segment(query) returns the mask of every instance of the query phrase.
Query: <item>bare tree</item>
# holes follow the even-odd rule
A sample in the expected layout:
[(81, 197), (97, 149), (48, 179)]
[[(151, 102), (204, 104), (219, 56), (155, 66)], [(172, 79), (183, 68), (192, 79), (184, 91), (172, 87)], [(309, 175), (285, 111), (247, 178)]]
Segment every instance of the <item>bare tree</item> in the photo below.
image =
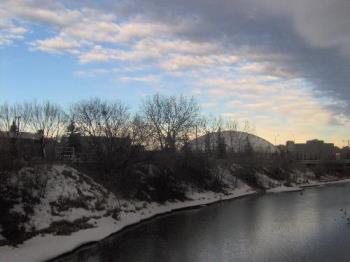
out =
[(153, 141), (152, 141), (151, 137), (150, 130), (148, 123), (144, 121), (140, 115), (136, 114), (137, 115), (134, 115), (132, 120), (130, 124), (130, 131), (129, 131), (131, 142), (135, 145), (142, 145), (146, 147), (149, 147)]
[(0, 106), (0, 130), (7, 132), (8, 136), (11, 128), (15, 123), (15, 125), (17, 129), (17, 135), (20, 135), (19, 131), (21, 130), (25, 130), (27, 125), (28, 121), (29, 114), (24, 105), (20, 104), (8, 105), (10, 104), (5, 103), (1, 105)]
[(237, 137), (238, 122), (236, 120), (228, 119), (225, 124), (226, 126), (226, 130), (228, 131), (229, 137), (230, 147), (231, 153), (234, 153), (234, 147), (236, 146), (237, 142), (235, 141)]
[(182, 96), (177, 97), (173, 96), (164, 96), (158, 94), (147, 98), (143, 103), (142, 112), (152, 131), (154, 138), (158, 145), (162, 150), (165, 149), (173, 151), (185, 141), (195, 128), (197, 121), (199, 109), (197, 104), (193, 98), (189, 98)]
[(84, 135), (96, 137), (123, 137), (127, 135), (128, 131), (128, 124), (130, 116), (128, 112), (128, 108), (120, 101), (111, 102), (103, 101), (97, 98), (93, 99), (79, 102), (73, 105), (71, 109), (71, 114), (76, 124)]
[[(204, 135), (204, 150), (208, 153), (212, 153), (216, 151), (219, 139), (219, 135), (221, 139), (221, 131), (223, 128), (223, 124), (224, 122), (222, 117), (218, 117), (211, 115), (208, 116), (203, 116), (202, 119), (201, 124), (200, 133)], [(220, 134), (218, 133), (220, 130)]]
[(105, 156), (112, 158), (114, 153), (122, 147), (121, 143), (126, 141), (126, 138), (129, 138), (129, 134), (130, 116), (128, 112), (128, 108), (120, 101), (108, 102), (97, 98), (89, 100), (78, 102), (71, 107), (71, 116), (82, 135), (89, 138), (89, 144), (95, 147), (94, 150), (96, 154), (100, 154), (104, 153)]
[(32, 102), (24, 105), (24, 109), (28, 114), (28, 128), (39, 136), (41, 141), (41, 149), (42, 157), (46, 157), (45, 148), (48, 139), (57, 139), (64, 131), (66, 127), (67, 121), (67, 116), (60, 106), (56, 104), (50, 102), (46, 102), (42, 103)]

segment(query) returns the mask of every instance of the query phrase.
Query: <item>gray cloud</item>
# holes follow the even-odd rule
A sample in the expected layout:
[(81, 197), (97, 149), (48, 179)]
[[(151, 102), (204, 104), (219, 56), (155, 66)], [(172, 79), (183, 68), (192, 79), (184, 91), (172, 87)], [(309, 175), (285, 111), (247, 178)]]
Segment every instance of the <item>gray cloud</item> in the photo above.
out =
[(204, 0), (180, 0), (174, 1), (152, 0), (134, 0), (112, 5), (107, 1), (98, 7), (113, 10), (121, 16), (130, 17), (141, 17), (142, 19), (170, 24), (176, 21), (186, 21), (191, 25), (184, 30), (177, 32), (178, 37), (194, 41), (219, 42), (226, 54), (242, 54), (251, 61), (261, 61), (267, 63), (267, 67), (284, 73), (286, 77), (299, 77), (309, 81), (319, 94), (332, 99), (338, 99), (345, 102), (333, 107), (333, 110), (350, 114), (350, 92), (349, 88), (350, 72), (350, 2), (346, 0), (301, 0), (291, 1), (269, 0), (220, 0), (216, 1)]
[[(264, 63), (264, 73), (286, 79), (297, 78), (303, 78), (316, 90), (315, 94), (330, 100), (342, 101), (330, 107), (333, 112), (349, 114), (350, 110), (350, 0), (295, 0), (291, 1), (271, 0), (167, 0), (122, 0), (118, 1), (104, 0), (97, 1), (91, 0), (79, 0), (75, 1), (65, 0), (61, 2), (50, 0), (12, 0), (3, 2), (13, 6), (25, 2), (26, 8), (16, 8), (16, 14), (20, 17), (51, 24), (62, 28), (68, 25), (76, 25), (82, 13), (77, 11), (88, 7), (99, 9), (106, 14), (112, 13), (119, 20), (134, 20), (167, 25), (186, 23), (186, 26), (170, 32), (179, 40), (189, 40), (193, 42), (214, 43), (221, 48), (222, 54), (233, 55), (238, 55), (250, 62)], [(68, 39), (59, 38), (43, 42), (45, 48), (56, 46), (59, 40), (69, 46)], [(35, 9), (42, 6), (48, 7), (44, 12)], [(110, 32), (106, 35), (99, 35), (104, 39), (114, 34)], [(94, 52), (95, 57), (103, 54)], [(105, 54), (106, 58), (111, 54)]]

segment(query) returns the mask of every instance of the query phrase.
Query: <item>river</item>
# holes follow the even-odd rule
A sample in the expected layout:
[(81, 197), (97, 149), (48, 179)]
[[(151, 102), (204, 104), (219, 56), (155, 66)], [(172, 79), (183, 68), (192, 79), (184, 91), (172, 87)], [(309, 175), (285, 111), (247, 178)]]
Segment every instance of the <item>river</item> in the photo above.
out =
[(264, 261), (268, 262), (329, 261), (350, 261), (350, 225), (347, 220), (350, 215), (350, 184), (343, 184), (316, 188), (306, 189), (303, 193), (295, 192), (248, 197), (216, 204), (199, 209), (183, 211), (160, 217), (130, 228), (95, 244), (81, 248), (73, 253), (55, 260), (55, 262), (92, 262), (96, 261), (141, 262), (200, 262)]

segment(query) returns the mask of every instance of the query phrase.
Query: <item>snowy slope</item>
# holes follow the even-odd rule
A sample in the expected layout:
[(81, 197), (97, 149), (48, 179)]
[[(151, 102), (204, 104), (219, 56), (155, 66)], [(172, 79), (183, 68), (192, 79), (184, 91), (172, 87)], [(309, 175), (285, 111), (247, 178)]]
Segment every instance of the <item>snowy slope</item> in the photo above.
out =
[[(86, 196), (90, 194), (91, 198), (87, 200), (89, 222), (95, 226), (74, 232), (69, 235), (40, 234), (26, 241), (17, 247), (9, 246), (0, 246), (0, 261), (9, 261), (13, 262), (22, 261), (30, 262), (33, 261), (44, 261), (69, 251), (85, 243), (100, 240), (115, 232), (119, 231), (127, 226), (155, 216), (161, 214), (188, 207), (203, 205), (227, 199), (231, 199), (247, 195), (254, 194), (255, 190), (245, 184), (234, 176), (227, 169), (223, 169), (222, 174), (222, 178), (226, 186), (225, 192), (221, 193), (216, 193), (209, 191), (200, 192), (194, 188), (188, 188), (186, 195), (188, 199), (184, 201), (176, 201), (160, 203), (121, 199), (117, 200), (113, 195), (84, 175), (73, 169), (65, 166), (54, 166), (45, 172), (49, 176), (46, 189), (50, 189), (43, 196), (41, 203), (35, 207), (36, 211), (36, 215), (32, 217), (32, 225), (36, 225), (41, 228), (57, 218), (52, 213), (44, 212), (50, 204), (49, 199), (54, 202), (63, 197), (71, 199), (75, 199), (80, 197), (82, 192)], [(260, 184), (270, 192), (280, 192), (302, 190), (301, 186), (317, 185), (326, 184), (315, 181), (307, 180), (314, 177), (308, 172), (295, 171), (297, 182), (299, 177), (303, 177), (298, 186), (292, 187), (287, 187), (283, 185), (283, 181), (277, 181), (269, 177), (262, 173), (255, 173)], [(71, 208), (63, 212), (63, 211), (58, 214), (66, 219), (74, 219), (80, 216), (82, 211), (78, 208)], [(120, 204), (120, 218), (116, 221), (111, 215), (103, 216), (99, 216), (106, 213), (106, 209), (113, 209), (118, 201)], [(103, 205), (104, 210), (99, 211), (96, 205), (103, 195), (108, 199)], [(331, 183), (350, 182), (350, 180), (344, 181), (336, 181)], [(232, 167), (229, 169), (233, 171), (239, 167), (236, 164), (236, 168)], [(27, 170), (21, 174), (27, 174), (32, 173)], [(16, 210), (22, 210), (18, 206)]]
[[(263, 153), (272, 153), (277, 151), (276, 147), (272, 144), (266, 140), (262, 138), (255, 135), (244, 132), (236, 131), (221, 131), (221, 135), (225, 140), (226, 148), (228, 151), (232, 150), (237, 153), (245, 151), (249, 143), (254, 152)], [(209, 140), (207, 135), (201, 136), (197, 140), (192, 140), (190, 144), (194, 149), (197, 143), (199, 149), (204, 150), (205, 148), (206, 141), (210, 141), (211, 148), (215, 148), (218, 138), (218, 133), (214, 132), (209, 134)]]
[[(228, 199), (254, 194), (254, 190), (239, 180), (235, 180), (233, 176), (228, 172), (223, 172), (222, 177), (226, 185), (226, 190), (222, 193), (217, 193), (209, 191), (199, 191), (195, 188), (188, 188), (186, 195), (188, 200), (182, 201), (176, 201), (161, 203), (149, 202), (134, 200), (119, 199), (120, 207), (120, 217), (117, 221), (110, 216), (99, 216), (101, 211), (93, 209), (93, 203), (100, 198), (99, 194), (107, 191), (95, 188), (100, 186), (91, 181), (84, 185), (85, 182), (80, 181), (83, 185), (81, 186), (76, 183), (79, 179), (75, 175), (87, 177), (75, 170), (65, 166), (54, 166), (49, 172), (50, 182), (48, 182), (51, 193), (45, 194), (46, 199), (42, 199), (41, 204), (36, 207), (36, 215), (32, 217), (32, 225), (37, 224), (38, 229), (44, 227), (57, 218), (51, 213), (46, 211), (51, 200), (55, 201), (61, 196), (72, 198), (80, 197), (78, 191), (82, 190), (86, 193), (90, 191), (95, 194), (94, 199), (92, 199), (88, 222), (95, 226), (74, 232), (68, 235), (41, 234), (29, 239), (17, 247), (9, 246), (0, 246), (0, 261), (9, 261), (13, 262), (22, 261), (30, 262), (47, 260), (69, 251), (85, 243), (100, 240), (115, 232), (119, 231), (127, 226), (158, 215), (185, 208), (204, 205)], [(60, 212), (60, 216), (69, 219), (79, 217), (82, 211), (73, 208), (64, 212)], [(114, 208), (113, 203), (117, 202), (114, 196), (109, 196), (111, 204), (106, 203), (105, 208)]]
[[(34, 214), (27, 226), (28, 228), (33, 227), (40, 229), (50, 226), (53, 221), (63, 220), (73, 221), (77, 219), (85, 217), (102, 216), (109, 210), (117, 208), (117, 200), (115, 196), (100, 185), (96, 183), (89, 177), (72, 168), (65, 166), (58, 166), (56, 165), (47, 173), (48, 179), (45, 192), (40, 203), (34, 207)], [(52, 215), (52, 211), (54, 211), (56, 215)]]
[(53, 166), (42, 166), (23, 168), (17, 172), (10, 173), (11, 178), (7, 183), (8, 192), (13, 192), (14, 194), (5, 195), (5, 199), (10, 203), (14, 203), (8, 212), (7, 216), (20, 217), (22, 222), (19, 226), (23, 225), (26, 233), (31, 233), (49, 229), (54, 222), (73, 222), (79, 219), (87, 219), (93, 217), (101, 217), (117, 208), (118, 202), (115, 196), (100, 185), (96, 183), (90, 178), (74, 169), (63, 165), (55, 165)]

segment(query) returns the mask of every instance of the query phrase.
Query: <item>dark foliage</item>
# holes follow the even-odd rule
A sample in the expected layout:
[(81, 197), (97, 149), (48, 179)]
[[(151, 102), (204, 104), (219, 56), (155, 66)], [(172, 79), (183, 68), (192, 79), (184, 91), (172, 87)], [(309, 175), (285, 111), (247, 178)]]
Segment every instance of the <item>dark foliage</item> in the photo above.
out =
[(94, 226), (88, 223), (89, 218), (83, 217), (84, 218), (77, 219), (71, 222), (72, 221), (63, 220), (52, 222), (49, 228), (40, 231), (39, 233), (50, 233), (56, 235), (68, 235), (72, 234), (72, 233), (80, 230), (83, 229), (93, 228)]

